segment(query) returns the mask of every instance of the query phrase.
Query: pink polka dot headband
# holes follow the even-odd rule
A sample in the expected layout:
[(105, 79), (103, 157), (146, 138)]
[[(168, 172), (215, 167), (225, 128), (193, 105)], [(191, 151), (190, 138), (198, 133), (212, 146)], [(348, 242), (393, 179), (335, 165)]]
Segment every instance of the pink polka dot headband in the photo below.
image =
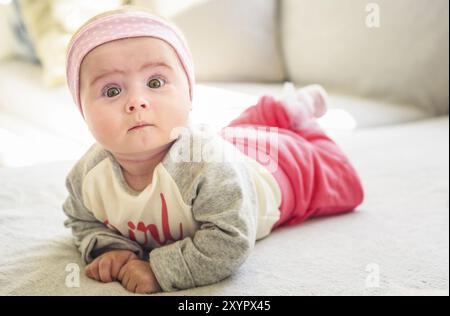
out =
[(80, 69), (82, 61), (87, 54), (96, 47), (105, 43), (120, 39), (145, 36), (157, 38), (166, 42), (174, 48), (183, 67), (189, 82), (190, 99), (193, 100), (193, 88), (195, 83), (194, 68), (192, 57), (187, 44), (181, 32), (162, 19), (142, 11), (131, 11), (118, 13), (100, 18), (82, 27), (72, 40), (68, 50), (66, 64), (66, 77), (68, 86), (74, 100), (79, 109), (82, 114), (79, 83), (80, 79)]

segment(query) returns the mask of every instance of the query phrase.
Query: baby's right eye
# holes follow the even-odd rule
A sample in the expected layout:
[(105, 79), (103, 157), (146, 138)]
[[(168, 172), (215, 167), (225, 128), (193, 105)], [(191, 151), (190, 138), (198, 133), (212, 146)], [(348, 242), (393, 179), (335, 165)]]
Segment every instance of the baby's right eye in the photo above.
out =
[(121, 90), (120, 88), (116, 87), (109, 87), (111, 88), (107, 88), (103, 94), (105, 96), (109, 98), (115, 97), (116, 96), (120, 94)]

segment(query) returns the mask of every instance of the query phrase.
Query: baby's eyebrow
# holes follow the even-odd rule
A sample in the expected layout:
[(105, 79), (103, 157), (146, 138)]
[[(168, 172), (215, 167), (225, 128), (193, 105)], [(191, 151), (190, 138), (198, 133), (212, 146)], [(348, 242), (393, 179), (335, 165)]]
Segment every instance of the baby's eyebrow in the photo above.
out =
[[(125, 74), (127, 72), (126, 71), (119, 69), (111, 69), (109, 70), (104, 70), (91, 81), (91, 85), (93, 85), (99, 80), (106, 76), (117, 73), (121, 74)], [(162, 61), (154, 61), (145, 64), (140, 67), (139, 71), (140, 71), (144, 69), (149, 68), (164, 67), (169, 69), (170, 70), (174, 70), (171, 66), (166, 63)]]
[(164, 67), (169, 68), (167, 69), (173, 70), (171, 66), (166, 63), (162, 61), (155, 61), (157, 62), (152, 62), (144, 64), (139, 70), (142, 70), (146, 68)]

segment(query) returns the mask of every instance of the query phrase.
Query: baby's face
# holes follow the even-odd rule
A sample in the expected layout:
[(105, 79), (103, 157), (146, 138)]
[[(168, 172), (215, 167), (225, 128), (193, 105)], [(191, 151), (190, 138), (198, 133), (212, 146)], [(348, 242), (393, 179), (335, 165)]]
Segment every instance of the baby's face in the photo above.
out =
[(183, 70), (181, 63), (172, 47), (164, 41), (148, 37), (141, 37), (118, 40), (104, 44), (91, 51), (83, 60), (80, 71), (80, 96), (84, 117), (89, 128), (97, 142), (112, 153), (125, 155), (144, 154), (161, 148), (173, 141), (171, 134), (175, 128), (186, 126), (191, 108), (188, 80)]

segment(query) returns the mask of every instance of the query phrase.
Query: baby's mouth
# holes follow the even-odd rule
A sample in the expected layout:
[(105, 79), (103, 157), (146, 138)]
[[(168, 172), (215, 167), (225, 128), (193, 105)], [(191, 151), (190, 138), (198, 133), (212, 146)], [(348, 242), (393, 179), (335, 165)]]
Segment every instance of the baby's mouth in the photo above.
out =
[(152, 124), (145, 122), (137, 122), (139, 123), (135, 123), (137, 124), (128, 130), (129, 131), (131, 131), (140, 129), (148, 127), (154, 126), (154, 124)]

